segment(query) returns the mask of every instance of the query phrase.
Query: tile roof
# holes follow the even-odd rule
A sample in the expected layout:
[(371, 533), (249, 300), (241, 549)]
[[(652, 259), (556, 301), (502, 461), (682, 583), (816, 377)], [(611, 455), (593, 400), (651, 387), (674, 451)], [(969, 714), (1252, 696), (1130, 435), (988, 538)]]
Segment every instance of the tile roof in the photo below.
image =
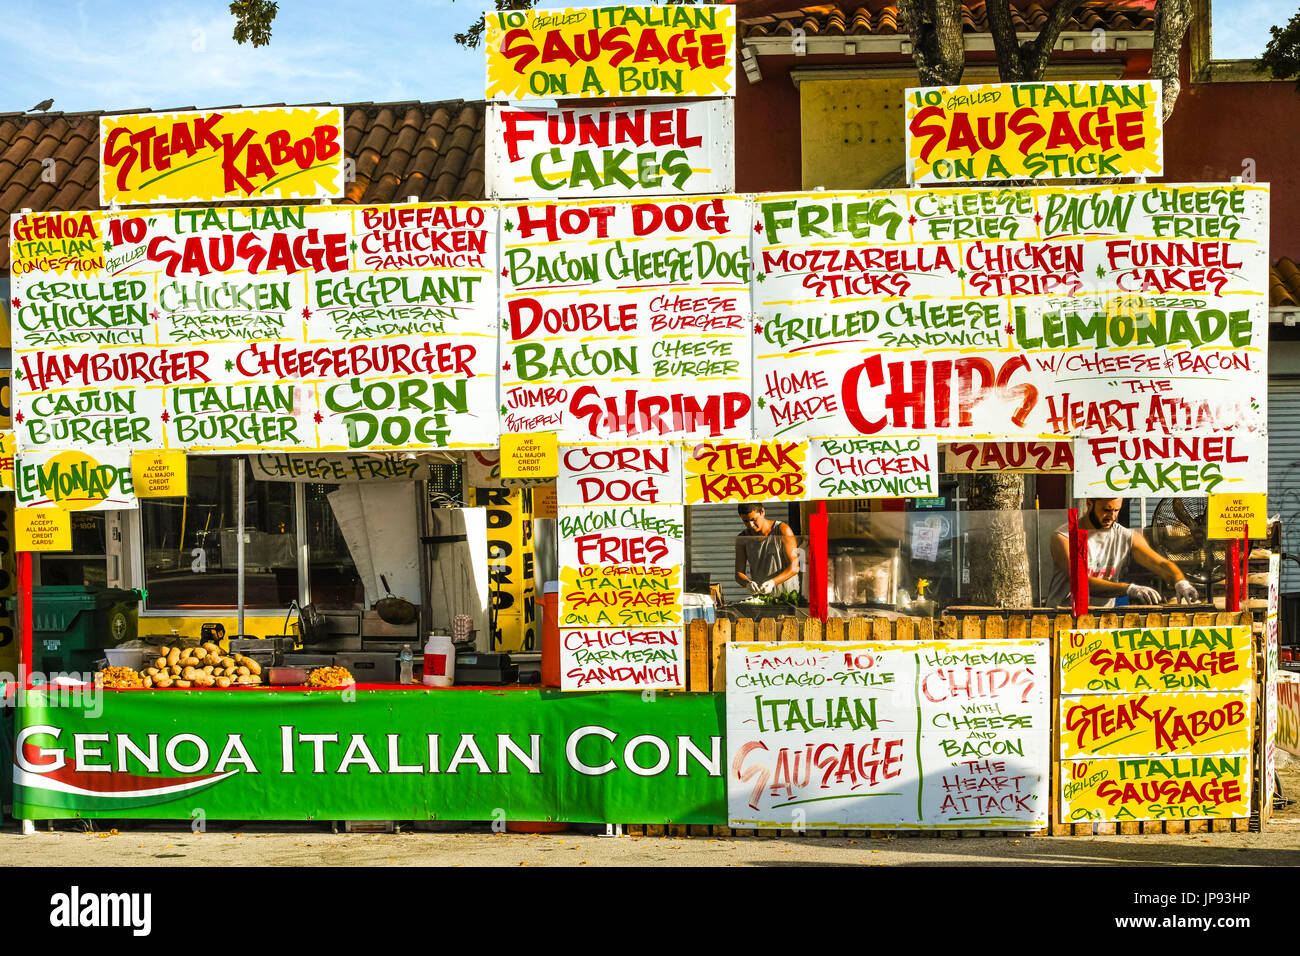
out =
[(1269, 303), (1271, 308), (1300, 308), (1300, 268), (1291, 258), (1283, 257), (1272, 266), (1270, 272), (1270, 280)]
[[(788, 36), (797, 28), (803, 29), (808, 37), (907, 34), (906, 26), (900, 25), (896, 3), (879, 0), (869, 0), (864, 4), (823, 4), (739, 19), (742, 39)], [(1066, 22), (1066, 32), (1089, 32), (1098, 27), (1113, 31), (1150, 31), (1154, 29), (1154, 0), (1089, 0)], [(1012, 0), (1011, 13), (1018, 32), (1037, 32), (1046, 21), (1053, 3), (1049, 0)], [(965, 0), (961, 4), (963, 31), (969, 33), (990, 33), (984, 0)]]
[[(411, 195), (422, 201), (477, 200), (484, 199), (484, 102), (453, 100), (439, 102), (362, 103), (341, 104), (345, 109), (344, 154), (355, 161), (355, 180), (348, 183), (344, 203), (404, 202)], [(98, 208), (98, 122), (101, 112), (0, 114), (0, 215), (6, 216), (25, 208), (61, 211)], [(9, 272), (8, 229), (0, 243), (0, 274)], [(53, 182), (46, 182), (44, 160), (53, 158)]]

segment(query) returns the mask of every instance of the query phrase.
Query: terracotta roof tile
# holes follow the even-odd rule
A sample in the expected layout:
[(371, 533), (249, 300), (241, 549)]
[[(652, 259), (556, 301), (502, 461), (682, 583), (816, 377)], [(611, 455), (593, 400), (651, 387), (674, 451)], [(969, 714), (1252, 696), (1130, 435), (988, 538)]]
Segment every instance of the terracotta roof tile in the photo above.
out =
[[(742, 38), (747, 39), (769, 36), (790, 36), (796, 28), (803, 29), (808, 36), (871, 35), (889, 35), (907, 32), (906, 25), (899, 22), (896, 3), (869, 0), (864, 6), (850, 3), (813, 5), (741, 19), (739, 23)], [(1067, 22), (1065, 29), (1071, 32), (1088, 32), (1097, 27), (1115, 31), (1149, 31), (1154, 29), (1154, 0), (1087, 0)], [(1042, 27), (1053, 4), (1047, 0), (1012, 0), (1012, 18), (1018, 32), (1037, 31)], [(966, 0), (960, 4), (964, 32), (989, 33), (985, 0)]]
[[(455, 100), (438, 102), (366, 103), (342, 104), (345, 111), (344, 146), (346, 155), (354, 161), (355, 179), (345, 189), (344, 203), (404, 202), (409, 195), (419, 195), (424, 201), (451, 200), (477, 201), (484, 199), (483, 152), (484, 103)], [(98, 122), (101, 112), (71, 114), (0, 114), (0, 217), (24, 208), (61, 210), (98, 208)], [(54, 157), (54, 183), (43, 181), (41, 160)], [(0, 243), (0, 274), (8, 273), (9, 259), (7, 236)]]
[(1284, 257), (1272, 267), (1270, 277), (1270, 308), (1300, 308), (1300, 268), (1290, 258)]

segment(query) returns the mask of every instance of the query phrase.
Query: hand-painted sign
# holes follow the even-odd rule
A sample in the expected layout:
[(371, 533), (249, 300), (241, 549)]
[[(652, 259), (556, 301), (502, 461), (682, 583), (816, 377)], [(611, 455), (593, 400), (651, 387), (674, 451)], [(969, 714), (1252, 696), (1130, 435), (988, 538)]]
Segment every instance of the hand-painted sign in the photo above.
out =
[(1050, 474), (1071, 474), (1074, 470), (1073, 446), (1069, 440), (1046, 442), (956, 442), (943, 445), (944, 471), (951, 473), (994, 472), (1016, 472)]
[(1196, 472), (1208, 483), (1231, 434), (1237, 446), (1266, 431), (1268, 222), (1266, 185), (1159, 185), (771, 194), (755, 200), (755, 436), (786, 439), (909, 433), (960, 441), (1086, 437), (1112, 443), (1133, 439), (1171, 445), (1151, 482), (1163, 489), (1179, 461), (1173, 441), (1191, 433), (1213, 441), (1198, 453)]
[(1254, 657), (1250, 626), (1226, 626), (1063, 631), (1061, 639), (1059, 741), (1062, 822), (1074, 823), (1249, 816), (1253, 730)]
[(254, 481), (338, 484), (353, 482), (383, 482), (425, 480), (431, 476), (433, 462), (396, 455), (371, 454), (298, 455), (283, 453), (263, 453), (248, 457)]
[(1037, 829), (1048, 820), (1050, 660), (1047, 641), (839, 643), (728, 644), (726, 648), (728, 774), (729, 825), (740, 827), (927, 829)]
[(16, 506), (21, 509), (98, 510), (135, 509), (139, 504), (134, 489), (130, 449), (104, 449), (93, 453), (75, 451), (20, 452), (14, 458), (14, 485)]
[(277, 107), (215, 111), (105, 115), (100, 118), (100, 206), (159, 203), (218, 202), (230, 200), (281, 200), (342, 198), (345, 185), (343, 123), (343, 107)]
[(168, 448), (201, 451), (428, 449), (495, 446), (496, 209), (481, 204), (424, 206), (303, 206), (177, 209), (138, 215), (90, 212), (25, 214), (12, 219), (15, 418), (19, 449)]
[(664, 5), (495, 11), (485, 13), (486, 98), (517, 100), (558, 97), (734, 96), (735, 14), (733, 6)]
[(633, 106), (590, 108), (527, 108), (490, 103), (486, 123), (486, 191), (488, 199), (584, 199), (606, 195), (679, 195), (697, 193), (730, 193), (734, 191), (732, 100), (715, 100), (659, 106)]
[(907, 89), (905, 101), (906, 146), (908, 183), (948, 183), (994, 180), (1163, 176), (1163, 145), (1161, 84), (1157, 81), (1106, 81), (1064, 81)]
[(761, 443), (731, 442), (703, 442), (687, 447), (683, 462), (685, 503), (689, 505), (773, 501), (798, 501), (807, 499), (806, 472), (807, 443), (775, 440)]
[(685, 687), (685, 649), (681, 587), (685, 550), (680, 449), (675, 446), (562, 446), (557, 484), (560, 576), (561, 686), (564, 690), (630, 689), (681, 689)]
[(1252, 650), (1249, 626), (1205, 626), (1173, 628), (1127, 628), (1112, 630), (1076, 630), (1065, 632), (1065, 642), (1061, 651), (1061, 694), (1164, 692), (1183, 690), (1249, 692), (1253, 683)]
[(1153, 436), (1138, 433), (1076, 438), (1074, 488), (1077, 497), (1109, 498), (1130, 496), (1149, 497), (1239, 496), (1267, 487), (1268, 436), (1258, 431), (1217, 435), (1168, 434)]
[(749, 205), (741, 198), (720, 196), (698, 199), (591, 202), (564, 204), (512, 204), (502, 207), (501, 432), (556, 431), (562, 441), (656, 441), (751, 436)]
[(773, 440), (755, 443), (733, 442), (695, 443), (684, 463), (686, 504), (779, 501), (927, 497), (937, 494), (938, 459), (935, 439), (926, 437), (881, 435), (865, 438), (811, 440), (807, 442)]

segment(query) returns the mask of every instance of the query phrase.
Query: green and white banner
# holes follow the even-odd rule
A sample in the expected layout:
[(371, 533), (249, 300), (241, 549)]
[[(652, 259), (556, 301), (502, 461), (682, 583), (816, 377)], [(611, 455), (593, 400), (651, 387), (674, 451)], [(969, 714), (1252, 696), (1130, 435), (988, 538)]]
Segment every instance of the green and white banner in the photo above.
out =
[(431, 691), (415, 689), (305, 693), (121, 691), (75, 700), (52, 691), (29, 691), (18, 718), (14, 766), (14, 815), (21, 819), (88, 817), (215, 820), (412, 819), (725, 824), (723, 696), (703, 694), (563, 693), (537, 690)]

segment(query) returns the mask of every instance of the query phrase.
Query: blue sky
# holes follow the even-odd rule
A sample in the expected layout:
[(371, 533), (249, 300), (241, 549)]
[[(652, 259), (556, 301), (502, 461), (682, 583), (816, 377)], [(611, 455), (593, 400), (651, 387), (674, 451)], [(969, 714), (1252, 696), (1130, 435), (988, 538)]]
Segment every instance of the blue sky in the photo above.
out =
[[(466, 27), (486, 4), (481, 0), (314, 0), (282, 0), (269, 47), (237, 46), (231, 38), (233, 23), (226, 0), (80, 0), (0, 0), (7, 29), (0, 33), (0, 58), (6, 74), (0, 112), (22, 111), (51, 96), (56, 110), (203, 108), (236, 104), (421, 100), (482, 97), (484, 80), (481, 50), (469, 51), (456, 46), (450, 36)], [(1213, 34), (1215, 58), (1251, 57), (1264, 48), (1269, 24), (1285, 22), (1300, 6), (1300, 0), (1214, 0)]]
[(481, 0), (352, 0), (281, 0), (270, 45), (256, 49), (232, 41), (233, 22), (226, 0), (80, 0), (0, 0), (7, 28), (0, 33), (0, 60), (6, 68), (0, 112), (25, 110), (49, 96), (55, 99), (54, 110), (201, 108), (235, 104), (424, 100), (483, 97), (484, 87), (482, 51), (459, 48), (452, 40), (485, 6)]

